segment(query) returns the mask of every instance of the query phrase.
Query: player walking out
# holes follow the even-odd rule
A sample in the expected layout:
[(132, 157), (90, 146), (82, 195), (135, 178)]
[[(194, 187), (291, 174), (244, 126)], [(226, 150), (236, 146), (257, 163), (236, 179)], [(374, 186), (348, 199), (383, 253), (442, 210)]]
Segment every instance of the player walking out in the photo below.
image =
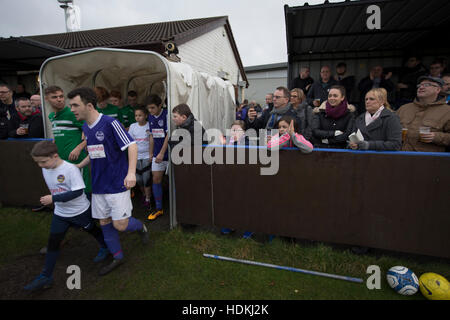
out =
[(148, 218), (150, 220), (154, 220), (159, 216), (163, 214), (163, 193), (162, 182), (164, 174), (168, 165), (168, 141), (167, 110), (162, 108), (162, 101), (160, 97), (156, 95), (150, 95), (146, 100), (146, 105), (150, 114), (148, 119), (150, 134), (150, 151), (149, 149), (152, 166), (152, 171), (153, 181), (152, 188), (155, 199), (156, 208), (149, 213)]
[(148, 234), (146, 226), (141, 222), (131, 216), (132, 206), (130, 195), (130, 189), (136, 185), (136, 179), (137, 145), (123, 127), (118, 120), (100, 113), (96, 110), (97, 100), (95, 92), (90, 88), (77, 88), (68, 94), (71, 109), (77, 119), (87, 121), (83, 126), (83, 131), (86, 138), (89, 156), (84, 159), (78, 166), (83, 167), (91, 161), (92, 189), (92, 217), (99, 219), (105, 241), (114, 259), (111, 263), (100, 270), (100, 275), (106, 275), (124, 262), (124, 255), (122, 251), (118, 230), (130, 232), (136, 231), (140, 232), (144, 243), (148, 243)]
[(53, 280), (53, 272), (59, 253), (60, 244), (70, 226), (74, 227), (81, 228), (89, 233), (96, 239), (100, 246), (100, 250), (93, 262), (99, 262), (104, 260), (108, 255), (108, 250), (101, 231), (94, 222), (91, 216), (91, 209), (90, 204), (86, 196), (83, 192), (85, 186), (79, 169), (74, 165), (61, 159), (58, 154), (58, 149), (55, 143), (47, 140), (37, 143), (33, 148), (31, 154), (34, 160), (42, 169), (43, 175), (51, 194), (41, 197), (40, 201), (44, 205), (49, 205), (54, 202), (55, 208), (52, 220), (44, 270), (36, 279), (25, 287), (25, 290), (32, 291), (51, 287)]

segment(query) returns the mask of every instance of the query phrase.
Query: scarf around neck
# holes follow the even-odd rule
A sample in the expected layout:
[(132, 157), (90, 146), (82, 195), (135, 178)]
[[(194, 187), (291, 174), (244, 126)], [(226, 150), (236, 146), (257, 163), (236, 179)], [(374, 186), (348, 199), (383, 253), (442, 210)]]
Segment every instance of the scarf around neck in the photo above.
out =
[(365, 116), (365, 121), (367, 127), (370, 123), (371, 123), (375, 121), (380, 115), (384, 108), (383, 104), (372, 116), (368, 111), (366, 111)]
[(283, 107), (277, 108), (274, 107), (270, 113), (270, 117), (268, 123), (267, 121), (266, 129), (272, 129), (275, 124), (278, 120), (283, 115), (291, 108), (291, 104), (289, 102), (287, 105)]
[(331, 106), (327, 100), (326, 104), (326, 108), (325, 111), (327, 116), (332, 118), (334, 119), (338, 119), (345, 115), (348, 111), (347, 112), (348, 106), (348, 104), (346, 99), (344, 99), (338, 106), (334, 107)]

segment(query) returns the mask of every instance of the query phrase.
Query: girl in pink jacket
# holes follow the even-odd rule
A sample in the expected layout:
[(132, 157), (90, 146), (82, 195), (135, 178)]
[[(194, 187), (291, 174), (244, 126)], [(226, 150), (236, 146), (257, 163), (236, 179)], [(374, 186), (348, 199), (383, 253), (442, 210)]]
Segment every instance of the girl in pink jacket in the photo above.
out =
[(278, 149), (285, 147), (295, 147), (299, 148), (302, 153), (310, 153), (313, 149), (313, 145), (300, 134), (296, 132), (298, 132), (298, 124), (296, 120), (292, 117), (288, 116), (283, 116), (277, 123), (274, 127), (279, 129), (279, 133), (270, 138), (268, 142), (268, 148), (273, 150)]

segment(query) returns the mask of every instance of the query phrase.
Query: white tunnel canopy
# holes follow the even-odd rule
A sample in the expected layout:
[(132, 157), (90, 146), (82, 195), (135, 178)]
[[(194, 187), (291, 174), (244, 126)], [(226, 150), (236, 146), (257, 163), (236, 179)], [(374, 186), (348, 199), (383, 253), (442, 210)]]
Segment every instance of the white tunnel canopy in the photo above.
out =
[[(185, 103), (189, 105), (195, 117), (200, 120), (206, 129), (213, 128), (219, 129), (223, 132), (230, 127), (235, 118), (235, 98), (233, 85), (229, 82), (208, 74), (195, 71), (187, 64), (171, 62), (155, 52), (145, 51), (97, 48), (59, 56), (48, 59), (43, 64), (40, 71), (41, 91), (44, 92), (45, 88), (51, 85), (56, 85), (62, 88), (66, 94), (77, 87), (85, 86), (89, 87), (102, 86), (109, 90), (119, 90), (125, 100), (128, 90), (135, 90), (138, 94), (138, 102), (143, 103), (146, 96), (153, 93), (159, 94), (163, 101), (166, 97), (169, 111), (178, 104)], [(52, 137), (51, 128), (47, 116), (53, 110), (43, 101), (47, 137)]]

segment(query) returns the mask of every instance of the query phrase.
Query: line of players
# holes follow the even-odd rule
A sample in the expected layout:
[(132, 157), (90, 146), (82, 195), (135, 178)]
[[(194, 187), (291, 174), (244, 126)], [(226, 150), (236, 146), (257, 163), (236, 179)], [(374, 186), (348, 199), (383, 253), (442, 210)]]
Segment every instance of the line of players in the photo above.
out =
[[(163, 214), (162, 197), (162, 180), (168, 164), (168, 140), (167, 111), (158, 95), (150, 95), (145, 102), (145, 107), (138, 107), (133, 111), (136, 122), (130, 125), (128, 132), (118, 120), (101, 112), (103, 109), (98, 107), (98, 95), (92, 88), (77, 88), (68, 94), (70, 107), (66, 106), (63, 90), (55, 85), (45, 89), (45, 98), (53, 110), (49, 116), (54, 136), (54, 142), (46, 140), (36, 144), (31, 153), (32, 158), (42, 169), (43, 175), (51, 194), (41, 197), (41, 204), (46, 205), (54, 204), (55, 208), (50, 230), (44, 269), (25, 289), (31, 291), (51, 287), (53, 283), (53, 271), (59, 252), (61, 243), (69, 227), (82, 228), (93, 236), (101, 247), (94, 261), (99, 263), (112, 255), (112, 262), (100, 269), (99, 275), (106, 275), (124, 262), (124, 256), (119, 237), (119, 232), (140, 232), (144, 244), (148, 243), (148, 232), (144, 223), (132, 217), (132, 205), (130, 191), (136, 184), (139, 176), (139, 184), (149, 203), (150, 187), (144, 181), (149, 178), (150, 166), (153, 176), (153, 183), (152, 187), (156, 206), (149, 214), (148, 219), (153, 220)], [(100, 223), (99, 229), (93, 219), (98, 219)], [(90, 162), (91, 170), (85, 169)]]

